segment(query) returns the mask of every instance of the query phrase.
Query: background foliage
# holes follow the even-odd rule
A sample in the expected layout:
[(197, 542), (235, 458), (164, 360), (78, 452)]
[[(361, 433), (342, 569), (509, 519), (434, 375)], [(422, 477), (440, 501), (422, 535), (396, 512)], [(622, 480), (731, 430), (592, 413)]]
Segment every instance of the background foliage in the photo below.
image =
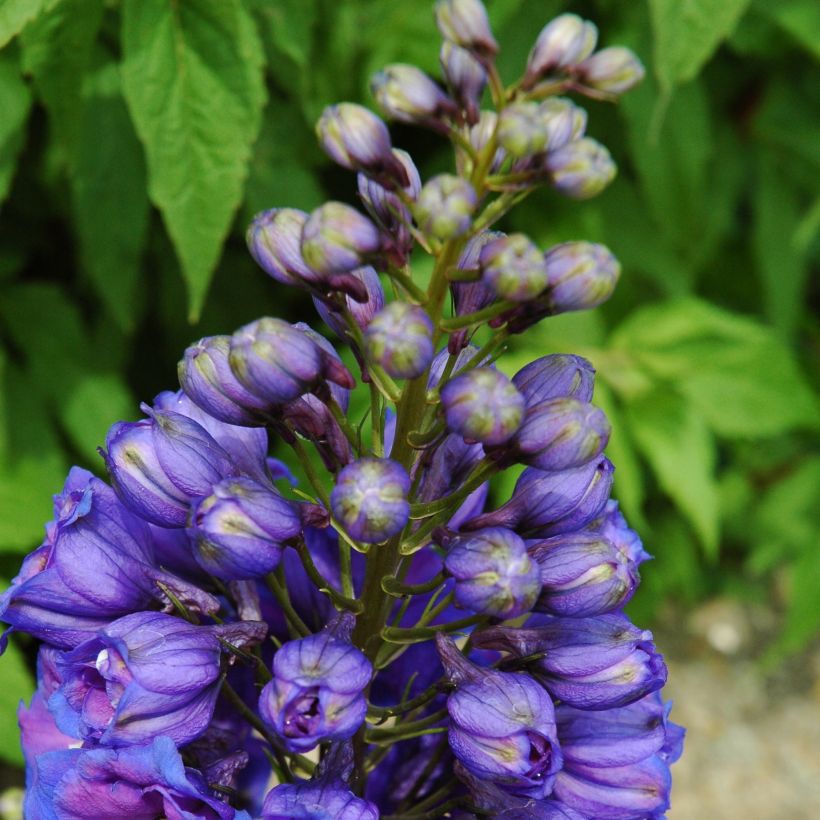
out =
[[(820, 254), (820, 7), (814, 0), (649, 0), (645, 2), (532, 0), (488, 0), (506, 79), (517, 77), (540, 25), (567, 9), (597, 21), (605, 42), (630, 45), (650, 68), (646, 82), (615, 108), (590, 103), (590, 133), (611, 147), (621, 175), (602, 197), (579, 207), (546, 190), (535, 195), (507, 223), (544, 245), (581, 237), (609, 244), (625, 268), (613, 302), (590, 314), (572, 314), (545, 322), (507, 355), (510, 371), (545, 351), (574, 351), (590, 357), (600, 373), (595, 397), (614, 423), (611, 457), (618, 466), (615, 493), (657, 560), (647, 568), (637, 606), (644, 621), (666, 600), (689, 605), (706, 596), (728, 593), (774, 600), (783, 610), (783, 626), (770, 658), (799, 649), (820, 627), (818, 398), (820, 330), (816, 273)], [(430, 0), (0, 0), (0, 574), (7, 583), (50, 519), (50, 500), (72, 462), (102, 470), (96, 451), (112, 421), (137, 417), (137, 402), (176, 384), (175, 364), (187, 343), (205, 334), (228, 332), (264, 313), (314, 321), (311, 304), (264, 278), (244, 249), (243, 230), (256, 211), (281, 204), (311, 209), (329, 197), (353, 201), (352, 176), (331, 166), (316, 146), (312, 125), (324, 105), (343, 99), (369, 102), (367, 78), (386, 62), (413, 62), (437, 75), (437, 47)], [(22, 645), (12, 645), (1, 666), (0, 756), (17, 760), (13, 706), (30, 685)], [(398, 127), (394, 142), (412, 152), (425, 177), (442, 169), (445, 155), (427, 134)]]

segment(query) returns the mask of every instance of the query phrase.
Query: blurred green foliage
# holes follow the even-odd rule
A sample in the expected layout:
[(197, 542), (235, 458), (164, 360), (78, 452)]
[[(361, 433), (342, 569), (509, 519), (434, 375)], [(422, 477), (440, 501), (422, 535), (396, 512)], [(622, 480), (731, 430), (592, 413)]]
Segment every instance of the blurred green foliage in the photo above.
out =
[[(704, 596), (726, 592), (763, 597), (785, 588), (783, 630), (773, 652), (797, 651), (820, 627), (820, 467), (818, 398), (820, 331), (817, 315), (820, 214), (820, 7), (815, 0), (651, 0), (629, 4), (612, 0), (488, 0), (490, 15), (502, 48), (500, 70), (508, 82), (519, 75), (539, 27), (558, 12), (572, 10), (598, 23), (604, 44), (623, 43), (634, 48), (650, 68), (646, 81), (616, 107), (590, 103), (590, 133), (610, 147), (621, 168), (617, 181), (599, 199), (579, 205), (540, 190), (511, 216), (505, 227), (526, 231), (543, 246), (570, 239), (591, 239), (608, 244), (624, 264), (624, 276), (612, 302), (590, 314), (572, 314), (545, 322), (513, 344), (505, 362), (510, 371), (546, 351), (573, 351), (590, 357), (598, 370), (597, 398), (615, 427), (609, 452), (617, 467), (615, 493), (655, 557), (636, 605), (645, 619), (667, 598), (690, 604)], [(311, 209), (329, 197), (354, 201), (353, 177), (329, 164), (316, 145), (312, 124), (325, 104), (344, 99), (368, 102), (368, 76), (387, 62), (412, 62), (437, 75), (438, 41), (429, 0), (4, 0), (0, 7), (0, 572), (7, 581), (37, 542), (69, 464), (103, 467), (95, 452), (112, 421), (137, 417), (137, 402), (176, 384), (175, 364), (186, 344), (207, 333), (227, 332), (265, 312), (313, 321), (310, 303), (265, 279), (244, 250), (243, 229), (256, 211), (281, 204)], [(446, 167), (446, 151), (428, 133), (395, 128), (394, 141), (412, 152), (425, 176)], [(15, 701), (29, 685), (20, 648), (2, 661), (3, 691)], [(0, 756), (17, 760), (13, 703), (0, 707)]]

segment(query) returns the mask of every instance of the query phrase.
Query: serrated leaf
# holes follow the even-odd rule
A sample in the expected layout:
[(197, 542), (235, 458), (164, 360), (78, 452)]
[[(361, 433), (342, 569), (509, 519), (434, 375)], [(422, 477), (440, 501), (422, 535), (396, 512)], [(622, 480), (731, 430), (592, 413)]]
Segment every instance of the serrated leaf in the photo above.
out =
[(0, 48), (4, 47), (12, 38), (21, 32), (28, 23), (39, 15), (46, 5), (47, 0), (4, 0), (0, 5)]
[(70, 150), (76, 142), (82, 108), (82, 88), (93, 45), (102, 20), (103, 0), (57, 0), (47, 11), (27, 26), (22, 35), (24, 71), (33, 75), (38, 93), (45, 104), (50, 116), (53, 138)]
[(94, 457), (96, 448), (104, 443), (106, 432), (113, 423), (134, 418), (137, 414), (136, 405), (129, 391), (120, 378), (112, 374), (92, 374), (83, 378), (76, 383), (60, 409), (61, 418), (69, 435), (79, 451), (91, 461)]
[(142, 290), (137, 288), (142, 252), (147, 230), (150, 207), (146, 189), (146, 173), (144, 157), (119, 89), (119, 75), (115, 65), (109, 63), (93, 78), (86, 100), (73, 162), (72, 199), (82, 263), (103, 300), (121, 328), (129, 332), (134, 326), (139, 310), (139, 300)]
[(31, 103), (30, 93), (20, 74), (16, 59), (9, 53), (1, 53), (0, 58), (0, 126), (0, 204), (5, 199), (9, 191), (16, 167), (18, 155), (23, 145), (25, 134), (25, 128)]
[(215, 267), (242, 194), (252, 145), (258, 133), (265, 96), (262, 71), (264, 54), (251, 17), (239, 0), (169, 2), (165, 0), (126, 0), (123, 7), (123, 92), (147, 156), (150, 198), (160, 209), (180, 261), (188, 292), (191, 319), (198, 317)]
[(649, 0), (649, 5), (654, 35), (654, 56), (655, 68), (662, 90), (668, 94), (673, 88), (694, 78), (724, 39), (730, 35), (748, 6), (750, 0)]
[(716, 457), (715, 443), (711, 434), (698, 412), (683, 399), (665, 391), (650, 395), (627, 405), (624, 415), (633, 439), (655, 475), (661, 488), (672, 500), (692, 525), (709, 557), (713, 559), (717, 557), (719, 538), (718, 499), (714, 474)]
[(14, 643), (10, 642), (0, 661), (0, 673), (2, 677), (3, 685), (0, 689), (0, 758), (15, 765), (22, 765), (24, 761), (20, 746), (19, 729), (17, 721), (17, 712), (21, 698), (29, 703), (35, 688), (33, 677), (27, 666), (24, 656)]

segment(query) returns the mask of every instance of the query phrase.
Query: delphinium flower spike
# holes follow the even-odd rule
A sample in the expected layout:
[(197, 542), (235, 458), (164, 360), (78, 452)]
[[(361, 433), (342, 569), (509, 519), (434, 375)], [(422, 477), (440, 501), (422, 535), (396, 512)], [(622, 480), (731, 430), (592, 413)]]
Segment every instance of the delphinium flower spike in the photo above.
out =
[[(500, 48), (481, 0), (437, 0), (441, 80), (409, 64), (389, 64), (372, 79), (373, 96), (386, 119), (427, 129), (452, 144), (452, 166), (426, 178), (377, 114), (358, 102), (328, 105), (315, 126), (320, 145), (334, 162), (353, 174), (350, 201), (318, 202), (307, 212), (277, 202), (253, 220), (246, 235), (250, 254), (276, 287), (294, 287), (310, 297), (334, 341), (305, 324), (267, 316), (191, 344), (178, 366), (181, 391), (160, 393), (138, 419), (114, 423), (101, 450), (107, 481), (74, 467), (56, 501), (45, 537), (0, 599), (0, 618), (38, 640), (38, 690), (19, 716), (27, 768), (26, 818), (60, 820), (94, 816), (244, 820), (494, 816), (556, 820), (659, 820), (670, 803), (670, 764), (680, 755), (683, 736), (659, 694), (668, 672), (650, 632), (632, 624), (622, 609), (639, 587), (639, 566), (649, 557), (611, 497), (614, 466), (606, 455), (611, 426), (594, 403), (594, 368), (580, 356), (546, 353), (508, 377), (504, 370), (505, 342), (555, 314), (595, 308), (611, 296), (622, 270), (610, 250), (582, 238), (543, 248), (525, 234), (500, 231), (499, 220), (540, 185), (579, 201), (601, 192), (615, 177), (615, 163), (605, 147), (586, 136), (587, 116), (577, 95), (612, 101), (641, 79), (643, 69), (634, 53), (615, 45), (599, 50), (596, 25), (570, 13), (547, 23), (533, 45), (522, 77), (506, 83), (495, 61)], [(491, 495), (491, 479), (516, 465), (524, 467), (508, 499)], [(429, 255), (423, 278), (415, 261)]]

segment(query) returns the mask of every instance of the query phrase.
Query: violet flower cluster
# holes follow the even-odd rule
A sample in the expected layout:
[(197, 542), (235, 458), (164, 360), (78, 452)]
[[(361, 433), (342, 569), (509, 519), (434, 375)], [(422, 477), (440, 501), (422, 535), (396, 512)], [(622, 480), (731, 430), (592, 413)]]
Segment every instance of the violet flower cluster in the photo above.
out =
[[(107, 479), (74, 467), (54, 502), (54, 518), (0, 602), (1, 619), (40, 641), (37, 693), (18, 711), (27, 766), (26, 816), (29, 820), (83, 818), (322, 818), (475, 817), (641, 820), (663, 817), (670, 800), (670, 765), (681, 753), (683, 734), (660, 696), (668, 672), (649, 632), (632, 624), (622, 609), (639, 585), (638, 566), (649, 557), (610, 496), (614, 467), (605, 454), (611, 427), (592, 402), (594, 370), (588, 361), (573, 355), (544, 355), (508, 378), (496, 364), (509, 337), (552, 315), (595, 307), (611, 295), (621, 269), (608, 248), (581, 240), (542, 249), (527, 236), (497, 231), (498, 220), (539, 185), (580, 200), (602, 191), (616, 173), (607, 149), (586, 135), (587, 114), (568, 94), (613, 100), (640, 80), (644, 69), (627, 48), (597, 48), (596, 26), (569, 13), (543, 27), (520, 78), (506, 87), (496, 69), (497, 46), (480, 0), (439, 0), (434, 11), (443, 37), (440, 83), (412, 65), (390, 65), (372, 79), (373, 97), (387, 119), (430, 129), (453, 144), (453, 172), (423, 179), (409, 154), (393, 146), (386, 122), (364, 106), (346, 103), (327, 107), (317, 124), (318, 141), (334, 161), (355, 173), (362, 209), (331, 201), (308, 213), (280, 206), (258, 215), (246, 234), (253, 259), (277, 283), (307, 291), (340, 347), (304, 324), (263, 317), (227, 335), (204, 338), (187, 349), (179, 365), (180, 390), (159, 394), (140, 420), (114, 423), (101, 450)], [(523, 464), (512, 497), (487, 504), (492, 477)], [(292, 454), (290, 464), (270, 458), (273, 445)], [(417, 261), (431, 256), (433, 273), (422, 279)]]

